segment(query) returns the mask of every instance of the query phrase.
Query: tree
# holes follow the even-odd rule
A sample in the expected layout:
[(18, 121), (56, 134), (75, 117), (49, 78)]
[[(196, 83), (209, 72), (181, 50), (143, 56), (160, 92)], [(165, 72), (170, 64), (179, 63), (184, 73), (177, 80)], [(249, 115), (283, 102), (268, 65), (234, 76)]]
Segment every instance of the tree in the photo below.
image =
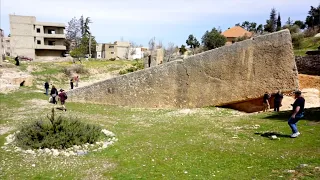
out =
[(90, 17), (87, 17), (85, 20), (84, 24), (83, 25), (83, 32), (84, 30), (83, 34), (84, 32), (83, 36), (86, 35), (87, 35), (91, 34), (89, 24), (93, 22), (90, 20)]
[(248, 21), (246, 21), (242, 23), (241, 27), (242, 27), (248, 31), (250, 31), (250, 22)]
[(297, 20), (292, 24), (295, 25), (299, 26), (300, 29), (305, 29), (306, 27), (305, 23), (303, 21)]
[(72, 42), (70, 41), (75, 41), (77, 47), (80, 43), (80, 40), (82, 36), (81, 31), (81, 25), (78, 19), (74, 17), (75, 18), (73, 18), (69, 21), (67, 26), (66, 29), (66, 40)]
[(197, 40), (191, 33), (186, 41), (186, 43), (192, 50), (193, 54), (195, 54), (195, 49), (201, 46), (200, 45), (200, 44), (198, 40)]
[(293, 22), (290, 17), (289, 17), (286, 23), (287, 26), (288, 24), (290, 27), (293, 23)]
[(236, 23), (238, 24), (235, 24), (235, 26), (241, 26), (240, 23)]
[(79, 20), (81, 32), (82, 37), (85, 33), (84, 26), (84, 20), (83, 15), (82, 15)]
[(176, 48), (174, 44), (175, 43), (169, 42), (168, 45), (165, 50), (165, 55), (167, 60), (165, 61), (170, 62), (173, 58), (173, 56), (176, 51)]
[(281, 24), (281, 17), (279, 12), (278, 15), (277, 24), (276, 31), (280, 31), (282, 27)]
[(264, 30), (263, 25), (261, 24), (257, 27), (256, 32), (259, 34), (263, 34)]
[(131, 59), (129, 58), (136, 54), (136, 48), (138, 47), (135, 42), (131, 41), (130, 44), (129, 48), (128, 46), (125, 53), (125, 58), (127, 59)]
[(181, 45), (181, 47), (179, 49), (180, 54), (183, 55), (184, 55), (185, 52), (187, 52), (187, 50), (185, 46), (186, 45)]
[(219, 47), (224, 46), (227, 40), (225, 36), (221, 35), (221, 31), (220, 31), (215, 28), (214, 28), (210, 31), (206, 31), (202, 38), (202, 43), (204, 47), (208, 50), (214, 49)]
[(252, 32), (257, 32), (257, 23), (253, 22), (251, 22), (249, 27), (249, 31)]
[(264, 28), (266, 30), (264, 31), (271, 32), (275, 32), (276, 30), (277, 21), (276, 16), (276, 9), (274, 8), (272, 8), (270, 15), (270, 17), (268, 21), (267, 19), (267, 23)]
[[(320, 26), (320, 5), (319, 3), (318, 7), (315, 7), (311, 6), (310, 11), (309, 10), (308, 15), (306, 19), (305, 24), (309, 27), (307, 28), (311, 28), (315, 29), (313, 28)], [(320, 32), (320, 27), (319, 30)]]

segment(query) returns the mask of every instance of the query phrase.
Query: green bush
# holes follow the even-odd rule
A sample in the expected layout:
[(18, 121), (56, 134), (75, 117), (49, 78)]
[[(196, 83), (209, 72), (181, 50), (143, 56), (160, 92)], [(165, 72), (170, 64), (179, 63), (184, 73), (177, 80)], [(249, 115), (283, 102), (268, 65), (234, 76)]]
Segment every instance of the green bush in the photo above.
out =
[(74, 119), (65, 119), (62, 117), (55, 118), (53, 108), (51, 117), (48, 117), (49, 121), (36, 121), (30, 124), (23, 126), (20, 130), (16, 135), (16, 144), (20, 147), (26, 149), (52, 148), (59, 149), (64, 149), (72, 147), (74, 145), (81, 145), (87, 143), (93, 143), (100, 139), (101, 131), (101, 127), (94, 125), (86, 124), (78, 120)]
[(136, 62), (132, 64), (134, 65), (126, 69), (120, 71), (119, 74), (121, 75), (126, 74), (132, 72), (138, 71), (139, 70), (144, 69), (144, 65), (142, 61), (138, 60), (135, 60)]
[(71, 76), (73, 72), (79, 74), (87, 74), (88, 72), (88, 70), (83, 67), (85, 66), (77, 64), (75, 65), (70, 66), (72, 67), (66, 67), (62, 69), (63, 73), (68, 76)]
[(301, 48), (304, 36), (303, 34), (297, 33), (296, 34), (292, 34), (292, 43), (295, 49), (299, 49)]

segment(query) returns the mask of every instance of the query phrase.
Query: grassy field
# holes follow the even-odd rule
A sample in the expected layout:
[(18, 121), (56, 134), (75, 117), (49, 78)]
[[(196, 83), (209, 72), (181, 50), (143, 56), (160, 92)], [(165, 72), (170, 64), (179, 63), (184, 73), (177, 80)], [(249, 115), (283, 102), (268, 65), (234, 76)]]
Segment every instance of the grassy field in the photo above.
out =
[(310, 50), (317, 50), (317, 49), (320, 45), (320, 38), (310, 37), (308, 38), (304, 38), (301, 45), (301, 48), (297, 49), (294, 49), (294, 52), (295, 56), (303, 56), (307, 55), (305, 53)]
[[(80, 103), (67, 103), (68, 112), (59, 112), (59, 116), (76, 117), (88, 123), (97, 124), (115, 133), (119, 141), (112, 146), (100, 152), (93, 152), (84, 156), (74, 157), (60, 157), (24, 155), (0, 149), (0, 179), (123, 179), (320, 179), (320, 108), (307, 110), (306, 119), (299, 121), (298, 126), (302, 134), (298, 139), (289, 139), (290, 131), (286, 121), (289, 116), (289, 112), (276, 113), (246, 114), (227, 109), (215, 108), (207, 108), (186, 110), (166, 109), (143, 109)], [(0, 147), (4, 144), (6, 135), (15, 132), (20, 126), (32, 121), (46, 118), (53, 106), (47, 102), (47, 98), (38, 87), (24, 88), (10, 94), (0, 94), (0, 129), (10, 128), (8, 132), (0, 136)], [(51, 68), (39, 68), (37, 72), (41, 72), (45, 75), (57, 75)], [(102, 67), (96, 62), (88, 62), (84, 67)], [(280, 139), (272, 140), (266, 136), (276, 134)], [(68, 66), (62, 63), (55, 63), (50, 66)], [(40, 79), (42, 73), (35, 75)], [(38, 66), (48, 67), (44, 63)], [(304, 168), (303, 164), (308, 164)]]

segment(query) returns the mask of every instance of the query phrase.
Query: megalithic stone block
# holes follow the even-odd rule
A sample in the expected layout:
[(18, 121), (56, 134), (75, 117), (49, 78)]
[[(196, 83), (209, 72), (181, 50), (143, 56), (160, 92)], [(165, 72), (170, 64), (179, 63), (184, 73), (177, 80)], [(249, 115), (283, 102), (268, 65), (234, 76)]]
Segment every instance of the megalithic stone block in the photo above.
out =
[(81, 101), (135, 107), (139, 107), (152, 108), (156, 107), (167, 108), (187, 108), (211, 106), (220, 106), (252, 100), (260, 98), (267, 91), (271, 92), (280, 89), (285, 92), (299, 88), (298, 79), (298, 74), (294, 57), (290, 33), (287, 29), (274, 33), (257, 37), (228, 46), (222, 47), (189, 57), (184, 60), (179, 60), (146, 69), (99, 82), (89, 86), (76, 89), (68, 92), (71, 101)]

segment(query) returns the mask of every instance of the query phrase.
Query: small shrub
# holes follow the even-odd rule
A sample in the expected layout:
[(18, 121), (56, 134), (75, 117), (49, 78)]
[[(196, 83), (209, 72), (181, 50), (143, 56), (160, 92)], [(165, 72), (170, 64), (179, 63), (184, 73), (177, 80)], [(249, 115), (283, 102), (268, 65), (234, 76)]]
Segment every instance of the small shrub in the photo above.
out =
[(246, 35), (244, 35), (244, 36), (236, 38), (235, 41), (236, 42), (240, 42), (251, 38)]
[(136, 62), (132, 64), (134, 65), (126, 69), (120, 71), (119, 74), (121, 75), (126, 74), (132, 72), (134, 72), (138, 70), (144, 69), (144, 65), (142, 61), (136, 60), (135, 60)]
[(112, 58), (108, 60), (112, 61), (115, 61), (117, 59), (115, 58)]
[(297, 33), (296, 34), (292, 34), (292, 42), (295, 49), (300, 49), (302, 45), (303, 39), (304, 38), (303, 34)]
[(23, 126), (20, 130), (16, 135), (16, 144), (20, 147), (26, 149), (52, 148), (59, 149), (64, 149), (72, 147), (74, 145), (79, 145), (87, 143), (93, 143), (99, 140), (101, 133), (101, 129), (99, 126), (87, 124), (75, 119), (69, 119), (67, 120), (60, 116), (56, 119), (54, 115), (54, 110), (53, 108), (51, 117), (48, 117), (49, 121), (36, 121), (28, 125)]
[(88, 72), (88, 70), (83, 67), (85, 66), (77, 64), (75, 65), (70, 66), (72, 67), (66, 67), (62, 69), (63, 73), (68, 76), (71, 76), (73, 72), (79, 74), (87, 74)]

